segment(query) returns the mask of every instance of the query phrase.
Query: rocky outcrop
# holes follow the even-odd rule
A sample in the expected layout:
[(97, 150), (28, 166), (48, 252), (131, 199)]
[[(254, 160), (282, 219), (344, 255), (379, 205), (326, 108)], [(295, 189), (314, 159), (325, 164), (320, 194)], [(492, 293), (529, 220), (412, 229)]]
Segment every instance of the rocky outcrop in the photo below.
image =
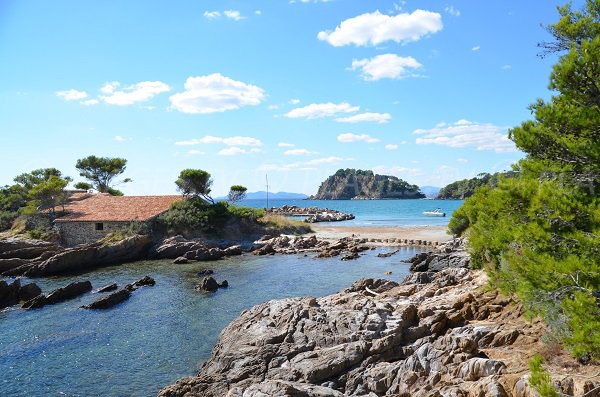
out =
[(281, 207), (273, 207), (266, 210), (269, 214), (285, 216), (305, 217), (304, 221), (308, 223), (327, 222), (334, 222), (347, 220), (351, 220), (356, 217), (352, 214), (346, 213), (333, 209), (313, 207), (303, 207), (285, 205)]
[[(155, 285), (155, 281), (151, 276), (146, 276), (141, 279), (133, 283), (128, 284), (123, 288), (99, 299), (87, 305), (82, 306), (82, 308), (89, 309), (107, 309), (112, 307), (129, 299), (134, 291), (143, 286), (151, 286)], [(116, 284), (112, 284), (102, 289), (108, 291), (116, 288)], [(112, 289), (106, 289), (110, 287)]]
[(16, 268), (37, 265), (65, 249), (55, 243), (38, 240), (23, 239), (11, 237), (11, 238), (0, 240), (0, 273), (9, 271)]
[(103, 293), (113, 291), (117, 289), (118, 287), (119, 286), (115, 283), (112, 283), (98, 289), (97, 292), (99, 293)]
[[(527, 361), (543, 347), (544, 326), (539, 322), (523, 318), (520, 306), (496, 292), (483, 292), (488, 279), (484, 273), (461, 268), (449, 268), (437, 272), (415, 273), (400, 284), (386, 280), (363, 279), (337, 294), (321, 298), (307, 297), (269, 301), (246, 311), (223, 330), (210, 358), (195, 377), (185, 378), (162, 390), (158, 395), (164, 397), (220, 396), (235, 397), (282, 396), (398, 396), (533, 397), (531, 390), (526, 388), (528, 374)], [(600, 377), (596, 376), (565, 379), (568, 375), (557, 379), (566, 385), (573, 381), (575, 395), (582, 395), (587, 380), (594, 386), (600, 386)], [(584, 374), (586, 370), (575, 361), (567, 362), (570, 373)]]
[(151, 249), (149, 256), (153, 259), (174, 259), (174, 263), (179, 264), (187, 263), (192, 260), (197, 261), (210, 261), (220, 259), (224, 257), (241, 255), (243, 251), (240, 245), (229, 246), (224, 249), (219, 247), (212, 247), (205, 242), (200, 240), (188, 240), (181, 236), (176, 236), (167, 238)]
[(363, 244), (359, 239), (345, 238), (332, 242), (324, 240), (320, 240), (314, 235), (307, 237), (281, 235), (283, 236), (256, 241), (257, 248), (253, 252), (254, 255), (288, 254), (317, 253), (317, 258), (327, 258), (336, 257), (342, 255), (344, 260), (355, 259), (359, 257), (359, 253), (370, 249), (371, 247)]
[(317, 200), (339, 200), (362, 199), (408, 199), (425, 198), (425, 195), (421, 193), (418, 186), (409, 184), (405, 181), (394, 176), (382, 175), (376, 175), (371, 171), (367, 171), (351, 169), (340, 169), (333, 175), (327, 178), (320, 186), (316, 195), (310, 197), (310, 199)]
[(410, 270), (414, 272), (420, 272), (431, 271), (435, 272), (447, 268), (469, 268), (470, 264), (470, 256), (466, 249), (466, 244), (467, 240), (464, 238), (457, 238), (447, 242), (434, 251), (419, 254), (408, 260), (411, 264)]
[(14, 305), (22, 301), (27, 301), (32, 299), (41, 294), (41, 289), (34, 283), (22, 285), (20, 279), (15, 279), (12, 283), (8, 284), (5, 280), (0, 280), (0, 309)]
[(65, 250), (40, 263), (29, 263), (4, 272), (3, 274), (8, 276), (23, 275), (30, 277), (41, 277), (73, 273), (81, 273), (95, 269), (104, 266), (132, 261), (145, 258), (152, 241), (150, 237), (145, 235), (136, 235), (112, 244), (95, 243)]
[(83, 281), (81, 282), (73, 282), (64, 287), (56, 289), (51, 292), (47, 295), (40, 295), (24, 303), (22, 307), (26, 309), (33, 309), (40, 308), (46, 305), (56, 304), (68, 300), (73, 299), (92, 290), (92, 284), (88, 281)]
[(196, 285), (195, 289), (201, 292), (213, 292), (220, 288), (228, 288), (228, 283), (226, 279), (222, 283), (218, 283), (213, 277), (207, 276), (209, 277), (204, 277), (201, 282), (197, 285)]

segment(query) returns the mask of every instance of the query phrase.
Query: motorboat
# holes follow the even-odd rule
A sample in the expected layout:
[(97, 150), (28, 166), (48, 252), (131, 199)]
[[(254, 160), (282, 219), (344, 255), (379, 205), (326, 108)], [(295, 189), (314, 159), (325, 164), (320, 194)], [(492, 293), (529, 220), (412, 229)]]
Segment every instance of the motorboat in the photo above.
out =
[(423, 212), (422, 214), (426, 216), (430, 216), (445, 217), (446, 215), (445, 211), (444, 213), (440, 208), (439, 208), (432, 210)]

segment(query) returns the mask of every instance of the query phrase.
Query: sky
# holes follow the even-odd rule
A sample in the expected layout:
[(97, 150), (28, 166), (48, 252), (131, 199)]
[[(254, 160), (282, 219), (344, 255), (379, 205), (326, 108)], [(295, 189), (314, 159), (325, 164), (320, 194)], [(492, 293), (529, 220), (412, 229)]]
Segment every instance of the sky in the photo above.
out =
[(125, 174), (134, 181), (117, 187), (128, 195), (176, 193), (174, 182), (180, 171), (187, 168), (204, 169), (213, 175), (213, 194), (223, 196), (231, 185), (242, 184), (252, 191), (264, 190), (268, 174), (269, 190), (314, 194), (324, 179), (340, 168), (369, 169), (381, 174), (394, 175), (414, 184), (440, 186), (484, 172), (503, 171), (524, 156), (507, 137), (509, 129), (532, 117), (528, 106), (538, 98), (549, 99), (548, 78), (556, 57), (539, 58), (536, 43), (552, 39), (543, 27), (558, 20), (557, 6), (563, 2), (500, 0), (403, 1), (355, 0), (183, 0), (161, 1), (0, 0), (0, 185), (10, 184), (16, 174), (53, 166), (80, 182), (75, 162), (89, 155), (127, 158)]

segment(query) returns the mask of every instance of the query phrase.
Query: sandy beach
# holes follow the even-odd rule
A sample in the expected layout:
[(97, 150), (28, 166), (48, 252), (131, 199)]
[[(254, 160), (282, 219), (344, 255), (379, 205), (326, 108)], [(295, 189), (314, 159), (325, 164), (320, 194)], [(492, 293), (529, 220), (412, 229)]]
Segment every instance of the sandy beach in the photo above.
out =
[(447, 226), (408, 226), (404, 227), (394, 226), (348, 226), (329, 224), (312, 224), (311, 227), (318, 237), (324, 239), (339, 239), (345, 237), (350, 237), (374, 239), (391, 239), (389, 238), (404, 239), (423, 240), (440, 243), (449, 240), (452, 236), (447, 233)]

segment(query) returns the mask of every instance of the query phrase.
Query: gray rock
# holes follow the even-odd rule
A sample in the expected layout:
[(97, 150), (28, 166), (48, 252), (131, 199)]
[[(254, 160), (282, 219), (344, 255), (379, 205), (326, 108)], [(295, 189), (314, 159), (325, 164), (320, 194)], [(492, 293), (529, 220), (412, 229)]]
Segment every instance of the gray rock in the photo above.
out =
[(103, 293), (113, 291), (117, 289), (118, 287), (119, 286), (115, 283), (114, 283), (107, 285), (97, 290), (98, 293)]
[(47, 295), (40, 295), (24, 303), (22, 307), (26, 309), (33, 309), (42, 307), (46, 305), (50, 305), (73, 299), (92, 290), (92, 284), (88, 281), (84, 281), (80, 282), (73, 282), (64, 287), (56, 289), (51, 292)]
[(87, 309), (107, 309), (112, 307), (124, 301), (129, 299), (131, 295), (131, 291), (125, 288), (110, 294), (101, 298), (89, 304), (81, 307)]

